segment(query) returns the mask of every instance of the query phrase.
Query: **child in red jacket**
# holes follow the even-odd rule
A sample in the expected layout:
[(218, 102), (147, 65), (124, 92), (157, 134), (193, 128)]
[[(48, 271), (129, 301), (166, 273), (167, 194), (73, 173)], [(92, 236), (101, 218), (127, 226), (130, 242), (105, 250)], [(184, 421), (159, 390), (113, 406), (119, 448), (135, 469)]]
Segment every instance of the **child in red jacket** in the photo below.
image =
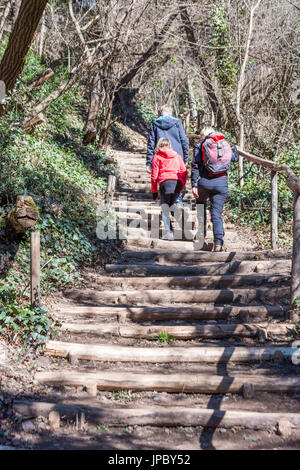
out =
[(167, 239), (174, 240), (173, 230), (169, 215), (170, 211), (170, 207), (174, 204), (178, 196), (185, 186), (187, 179), (187, 170), (181, 156), (172, 150), (171, 144), (169, 140), (165, 138), (160, 138), (157, 144), (156, 151), (152, 162), (151, 185), (151, 192), (155, 201), (158, 197), (158, 183), (160, 187), (160, 201), (162, 208), (162, 218), (166, 233), (163, 238)]

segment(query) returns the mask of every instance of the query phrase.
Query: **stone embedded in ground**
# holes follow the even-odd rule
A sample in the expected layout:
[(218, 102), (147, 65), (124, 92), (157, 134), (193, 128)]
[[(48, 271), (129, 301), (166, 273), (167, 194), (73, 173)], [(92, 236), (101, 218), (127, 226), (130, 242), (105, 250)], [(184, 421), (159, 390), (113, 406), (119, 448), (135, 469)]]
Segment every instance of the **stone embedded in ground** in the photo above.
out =
[(292, 425), (288, 420), (287, 418), (281, 418), (278, 423), (277, 426), (277, 431), (278, 435), (282, 436), (283, 438), (287, 438), (291, 436), (292, 432)]
[(249, 383), (245, 383), (243, 386), (243, 391), (242, 389), (243, 397), (246, 399), (253, 398), (255, 394), (255, 389), (253, 384)]
[(38, 428), (34, 421), (32, 420), (26, 420), (22, 422), (22, 428), (24, 432), (29, 433), (36, 433), (38, 432)]
[(52, 429), (58, 429), (60, 426), (60, 414), (56, 411), (54, 410), (50, 412), (48, 417), (49, 425), (50, 425)]

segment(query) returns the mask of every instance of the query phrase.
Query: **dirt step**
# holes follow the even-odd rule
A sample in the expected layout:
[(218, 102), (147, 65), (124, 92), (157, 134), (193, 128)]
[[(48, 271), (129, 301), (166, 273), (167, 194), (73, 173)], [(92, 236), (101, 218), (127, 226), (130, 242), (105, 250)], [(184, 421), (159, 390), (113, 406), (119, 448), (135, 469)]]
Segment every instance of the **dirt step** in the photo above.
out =
[(234, 275), (212, 276), (204, 276), (150, 277), (120, 277), (100, 276), (96, 275), (94, 276), (86, 276), (86, 281), (89, 281), (91, 286), (96, 285), (98, 289), (106, 290), (109, 285), (110, 290), (130, 289), (138, 288), (139, 290), (152, 289), (154, 288), (159, 290), (169, 288), (173, 289), (188, 288), (213, 288), (218, 289), (230, 287), (247, 286), (261, 286), (264, 284), (283, 284), (290, 281), (290, 276), (286, 275)]
[(178, 426), (202, 426), (212, 428), (222, 427), (223, 428), (232, 428), (237, 427), (249, 429), (267, 429), (275, 431), (278, 426), (280, 420), (286, 420), (291, 424), (291, 428), (295, 430), (300, 426), (300, 414), (296, 413), (271, 413), (247, 411), (238, 410), (234, 411), (221, 409), (210, 409), (179, 407), (167, 407), (157, 406), (138, 408), (129, 408), (128, 406), (121, 408), (115, 408), (100, 407), (98, 403), (94, 400), (86, 404), (69, 404), (48, 402), (26, 401), (19, 401), (15, 400), (13, 404), (13, 410), (19, 414), (23, 420), (35, 418), (39, 416), (48, 417), (51, 411), (55, 411), (66, 418), (74, 420), (83, 413), (88, 422), (96, 425), (100, 424), (112, 426), (127, 426), (131, 425), (146, 426), (156, 426), (160, 427), (165, 426), (171, 427)]
[(202, 290), (147, 290), (141, 291), (137, 290), (119, 291), (100, 291), (88, 289), (69, 289), (63, 292), (66, 298), (81, 302), (100, 303), (104, 302), (109, 305), (116, 303), (131, 306), (135, 305), (175, 303), (208, 303), (212, 302), (217, 303), (228, 303), (237, 302), (242, 304), (246, 304), (254, 300), (268, 301), (270, 302), (279, 299), (289, 298), (290, 292), (290, 287), (278, 287), (274, 288), (228, 289), (217, 290), (219, 289), (210, 290), (206, 289)]
[(246, 324), (242, 325), (238, 324), (199, 325), (189, 326), (184, 325), (174, 326), (165, 325), (155, 326), (123, 325), (104, 323), (94, 323), (90, 324), (82, 323), (62, 323), (61, 330), (77, 334), (89, 334), (99, 336), (109, 334), (126, 338), (151, 339), (156, 340), (162, 332), (167, 333), (171, 339), (183, 339), (187, 340), (199, 338), (217, 338), (240, 337), (258, 337), (261, 335), (266, 340), (269, 335), (286, 336), (292, 333), (293, 329), (293, 325), (289, 323), (280, 323), (270, 324), (266, 323), (258, 324)]
[(299, 352), (299, 348), (287, 347), (216, 347), (212, 346), (208, 347), (201, 346), (195, 347), (175, 347), (171, 345), (159, 347), (152, 347), (146, 348), (140, 347), (98, 344), (91, 344), (69, 343), (57, 341), (49, 341), (45, 347), (45, 353), (54, 356), (67, 358), (70, 354), (82, 360), (92, 360), (106, 362), (132, 362), (155, 363), (167, 362), (188, 363), (202, 362), (207, 363), (250, 362), (271, 361), (275, 360), (280, 361), (287, 360), (291, 361)]
[(147, 275), (166, 276), (173, 276), (216, 275), (223, 275), (235, 273), (238, 274), (247, 274), (260, 273), (265, 275), (278, 273), (290, 275), (291, 269), (291, 261), (287, 260), (280, 261), (235, 261), (228, 263), (202, 264), (196, 265), (186, 265), (182, 266), (170, 265), (170, 266), (158, 264), (106, 264), (105, 268), (108, 273), (123, 273), (129, 275), (143, 276)]
[(118, 319), (123, 323), (128, 320), (140, 322), (143, 321), (169, 321), (174, 320), (189, 321), (216, 320), (237, 319), (245, 322), (263, 320), (271, 318), (283, 318), (288, 307), (284, 307), (280, 305), (264, 306), (259, 305), (255, 306), (213, 306), (205, 304), (194, 307), (179, 306), (159, 307), (106, 307), (84, 306), (76, 306), (72, 305), (61, 307), (54, 313), (62, 319), (69, 315), (74, 319), (82, 316), (87, 319), (96, 319), (99, 317), (105, 319), (109, 318), (110, 321)]
[(201, 262), (225, 262), (249, 260), (249, 261), (272, 260), (272, 259), (279, 260), (291, 259), (291, 252), (287, 250), (270, 250), (246, 252), (235, 252), (237, 251), (215, 253), (215, 252), (208, 253), (203, 251), (204, 252), (183, 253), (185, 252), (176, 253), (164, 251), (151, 251), (138, 252), (132, 251), (126, 251), (122, 254), (121, 259), (122, 263), (126, 261), (138, 259), (141, 260), (150, 260), (154, 262), (165, 262), (163, 263), (174, 262), (179, 263), (186, 262), (190, 263)]

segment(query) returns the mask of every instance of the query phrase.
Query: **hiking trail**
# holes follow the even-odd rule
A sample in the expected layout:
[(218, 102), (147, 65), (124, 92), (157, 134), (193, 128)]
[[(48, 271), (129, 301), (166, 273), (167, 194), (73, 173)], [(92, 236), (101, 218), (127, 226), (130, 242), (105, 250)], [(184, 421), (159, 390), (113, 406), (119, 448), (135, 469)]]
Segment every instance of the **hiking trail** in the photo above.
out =
[[(225, 222), (225, 251), (220, 253), (209, 252), (212, 242), (212, 229), (209, 221), (206, 251), (195, 251), (191, 241), (170, 241), (150, 238), (147, 230), (130, 228), (128, 243), (117, 264), (106, 264), (106, 273), (90, 273), (85, 280), (86, 288), (66, 290), (51, 312), (61, 324), (57, 340), (46, 343), (45, 354), (51, 359), (43, 369), (35, 374), (35, 382), (40, 388), (41, 400), (24, 399), (14, 400), (14, 410), (26, 420), (42, 417), (50, 423), (53, 434), (37, 438), (33, 445), (37, 448), (135, 449), (194, 449), (293, 448), (300, 436), (300, 415), (297, 397), (300, 393), (299, 369), (292, 361), (294, 350), (288, 337), (293, 326), (286, 318), (287, 303), (290, 288), (291, 254), (287, 251), (256, 251), (244, 234)], [(135, 219), (137, 210), (143, 209), (150, 219), (160, 213), (159, 201), (152, 201), (149, 176), (145, 170), (145, 156), (138, 152), (117, 151), (115, 155), (121, 174), (113, 204), (116, 209), (120, 208), (119, 196), (126, 196), (132, 214), (128, 216), (129, 222)], [(194, 201), (190, 188), (183, 198), (186, 203)], [(190, 217), (195, 221), (196, 213), (194, 204)]]

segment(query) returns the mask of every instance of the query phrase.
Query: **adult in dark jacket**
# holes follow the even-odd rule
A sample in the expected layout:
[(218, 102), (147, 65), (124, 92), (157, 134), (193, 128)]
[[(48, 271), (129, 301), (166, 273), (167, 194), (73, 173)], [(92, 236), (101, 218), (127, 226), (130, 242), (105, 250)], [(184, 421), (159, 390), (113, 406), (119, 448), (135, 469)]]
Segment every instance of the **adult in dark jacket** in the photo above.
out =
[[(159, 111), (159, 118), (153, 121), (151, 124), (148, 140), (146, 162), (147, 172), (151, 174), (152, 161), (157, 143), (161, 138), (167, 138), (171, 143), (172, 149), (181, 156), (186, 165), (188, 161), (189, 151), (189, 142), (184, 131), (182, 123), (180, 120), (172, 116), (173, 111), (171, 106), (163, 105)], [(177, 205), (182, 207), (182, 195), (180, 194), (176, 200)]]
[[(202, 155), (202, 146), (206, 138), (216, 133), (213, 128), (207, 127), (202, 130), (200, 134), (201, 139), (194, 149), (194, 156), (192, 164), (192, 172), (191, 176), (192, 182), (192, 190), (197, 204), (204, 204), (204, 227), (206, 231), (206, 207), (207, 199), (210, 198), (210, 207), (211, 217), (213, 225), (214, 243), (213, 251), (222, 251), (224, 231), (222, 216), (223, 208), (228, 195), (228, 177), (227, 172), (217, 175), (210, 174), (204, 165)], [(232, 146), (232, 157), (231, 161), (235, 162), (238, 161), (238, 153), (236, 147)]]
[[(154, 154), (157, 143), (160, 138), (167, 138), (171, 143), (173, 150), (181, 156), (186, 165), (188, 161), (189, 142), (185, 134), (182, 123), (179, 119), (172, 117), (172, 108), (169, 106), (163, 106), (159, 112), (159, 118), (153, 121), (151, 124), (148, 140), (146, 166), (151, 168)], [(147, 171), (151, 174), (151, 169)]]

